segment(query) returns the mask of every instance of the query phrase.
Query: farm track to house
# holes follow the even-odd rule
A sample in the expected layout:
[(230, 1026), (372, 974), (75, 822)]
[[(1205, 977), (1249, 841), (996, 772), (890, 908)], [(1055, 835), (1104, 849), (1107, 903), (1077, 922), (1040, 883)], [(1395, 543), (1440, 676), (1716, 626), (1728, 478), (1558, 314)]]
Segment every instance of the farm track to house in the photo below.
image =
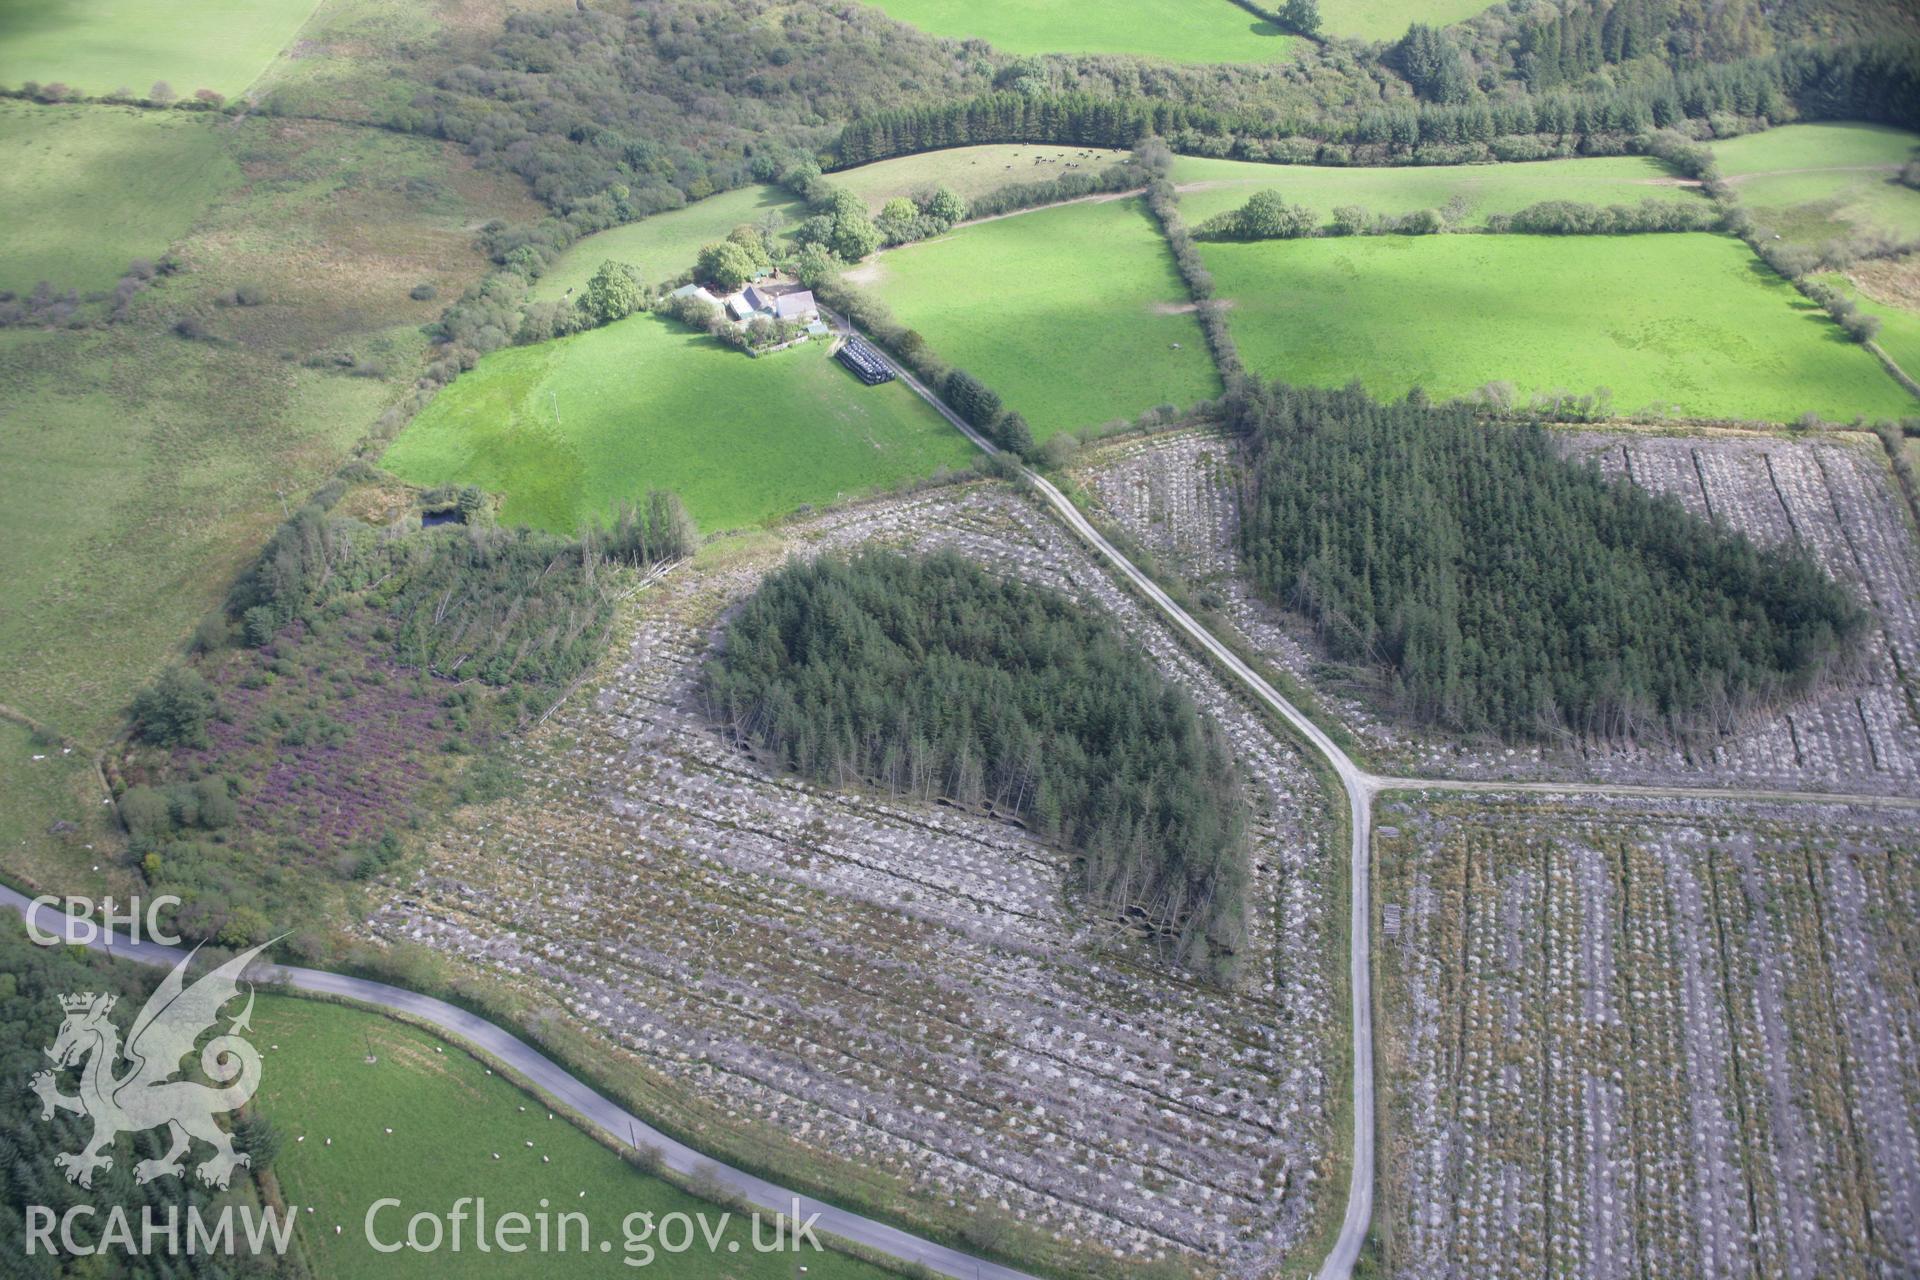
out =
[(1902, 166), (1895, 164), (1876, 164), (1840, 166), (1814, 166), (1754, 171), (1731, 176), (1723, 179), (1727, 184), (1736, 186), (1751, 180), (1810, 174), (1843, 173), (1897, 173)]
[[(1920, 797), (1581, 782), (1513, 782), (1385, 777), (1363, 770), (1316, 724), (1180, 606), (1098, 532), (1072, 502), (1042, 475), (1022, 466), (1022, 474), (1067, 525), (1181, 632), (1196, 642), (1263, 704), (1277, 713), (1307, 741), (1339, 777), (1349, 801), (1352, 836), (1350, 879), (1350, 988), (1352, 993), (1354, 1125), (1352, 1172), (1347, 1209), (1339, 1237), (1318, 1274), (1321, 1280), (1342, 1280), (1352, 1274), (1371, 1224), (1374, 1193), (1375, 1104), (1372, 1025), (1370, 916), (1370, 827), (1373, 798), (1382, 791), (1408, 789), (1541, 793), (1651, 798), (1793, 801), (1819, 801), (1907, 809), (1920, 808)], [(876, 346), (898, 376), (989, 456), (1001, 452), (889, 355)], [(841, 333), (858, 333), (844, 318), (829, 316)]]

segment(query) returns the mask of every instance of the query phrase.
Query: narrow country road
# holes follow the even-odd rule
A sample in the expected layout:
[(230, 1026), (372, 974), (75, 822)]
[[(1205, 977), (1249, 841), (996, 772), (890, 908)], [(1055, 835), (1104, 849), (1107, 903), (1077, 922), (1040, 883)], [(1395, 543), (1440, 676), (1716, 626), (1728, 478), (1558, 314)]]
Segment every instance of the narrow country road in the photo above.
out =
[[(817, 1213), (816, 1230), (924, 1266), (958, 1280), (1034, 1280), (1025, 1273), (923, 1239), (905, 1231), (801, 1195), (756, 1176), (719, 1163), (649, 1126), (646, 1122), (593, 1090), (546, 1056), (488, 1020), (439, 999), (378, 982), (295, 966), (259, 965), (251, 971), (262, 981), (282, 983), (294, 990), (332, 997), (407, 1016), (460, 1040), (531, 1083), (538, 1092), (591, 1125), (618, 1147), (645, 1146), (657, 1149), (665, 1166), (682, 1175), (702, 1173), (771, 1215), (797, 1211), (802, 1221)], [(171, 966), (187, 954), (186, 949), (149, 942), (133, 943), (111, 933), (84, 943), (91, 949), (143, 964)], [(0, 903), (37, 922), (43, 933), (72, 939), (71, 920), (48, 905), (34, 907), (27, 895), (0, 885)]]

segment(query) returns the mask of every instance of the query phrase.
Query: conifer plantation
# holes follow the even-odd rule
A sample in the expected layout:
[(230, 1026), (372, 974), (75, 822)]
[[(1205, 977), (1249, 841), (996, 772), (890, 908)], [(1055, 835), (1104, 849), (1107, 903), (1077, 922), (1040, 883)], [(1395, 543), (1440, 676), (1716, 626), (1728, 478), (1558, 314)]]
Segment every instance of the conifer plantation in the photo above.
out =
[(1224, 974), (1243, 939), (1246, 817), (1237, 768), (1218, 729), (1107, 620), (1054, 593), (994, 577), (950, 552), (918, 559), (871, 549), (851, 558), (792, 563), (768, 577), (732, 623), (705, 676), (709, 711), (729, 731), (802, 775), (837, 785), (868, 783), (895, 795), (1015, 816), (1038, 836), (1073, 853), (1075, 885), (1101, 914), (1145, 925), (1193, 967)]
[(1865, 626), (1865, 613), (1814, 562), (1794, 549), (1764, 549), (1690, 513), (1679, 503), (1605, 477), (1594, 465), (1567, 460), (1538, 426), (1489, 427), (1463, 407), (1375, 403), (1357, 390), (1300, 390), (1277, 384), (1235, 397), (1233, 419), (1251, 439), (1253, 462), (1243, 534), (1250, 571), (1264, 592), (1310, 616), (1335, 657), (1377, 672), (1397, 710), (1460, 731), (1524, 738), (1568, 733), (1605, 740), (1721, 728), (1744, 711), (1801, 693), (1845, 657)]

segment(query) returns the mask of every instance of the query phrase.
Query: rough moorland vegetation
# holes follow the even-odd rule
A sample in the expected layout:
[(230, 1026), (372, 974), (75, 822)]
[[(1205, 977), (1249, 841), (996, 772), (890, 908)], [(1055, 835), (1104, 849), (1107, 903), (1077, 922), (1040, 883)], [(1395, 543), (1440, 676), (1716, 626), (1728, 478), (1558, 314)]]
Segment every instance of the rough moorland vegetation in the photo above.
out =
[(1866, 623), (1862, 609), (1809, 558), (1783, 549), (1770, 550), (1563, 456), (1537, 427), (1490, 430), (1463, 407), (1375, 403), (1357, 390), (1299, 390), (1278, 385), (1242, 392), (1231, 406), (1236, 425), (1251, 438), (1254, 457), (1243, 534), (1249, 570), (1265, 591), (1308, 614), (1336, 657), (1378, 671), (1402, 712), (1459, 730), (1523, 737), (1571, 734), (1614, 739), (1724, 726), (1743, 710), (1802, 692), (1847, 656)]
[(722, 651), (708, 667), (706, 693), (711, 713), (731, 732), (806, 776), (843, 786), (862, 781), (902, 796), (1012, 815), (1075, 855), (1079, 887), (1102, 913), (1148, 924), (1189, 963), (1202, 967), (1235, 950), (1243, 940), (1246, 820), (1238, 773), (1217, 729), (1102, 617), (1090, 615), (1063, 597), (991, 575), (952, 553), (917, 558), (869, 550), (854, 557), (793, 564), (770, 576), (730, 625)]
[(694, 530), (675, 498), (656, 493), (640, 508), (622, 507), (611, 528), (592, 527), (580, 540), (490, 525), (477, 489), (451, 510), (473, 522), (420, 530), (413, 511), (383, 527), (339, 510), (346, 486), (336, 482), (292, 515), (232, 591), (226, 613), (202, 625), (190, 664), (171, 668), (133, 702), (133, 742), (113, 763), (122, 822), (147, 887), (182, 898), (176, 922), (182, 935), (237, 946), (266, 939), (275, 919), (311, 918), (332, 887), (371, 876), (403, 854), (403, 834), (441, 806), (485, 794), (499, 782), (490, 765), (492, 747), (539, 717), (602, 652), (617, 595), (631, 589), (629, 568), (676, 558), (691, 550)]

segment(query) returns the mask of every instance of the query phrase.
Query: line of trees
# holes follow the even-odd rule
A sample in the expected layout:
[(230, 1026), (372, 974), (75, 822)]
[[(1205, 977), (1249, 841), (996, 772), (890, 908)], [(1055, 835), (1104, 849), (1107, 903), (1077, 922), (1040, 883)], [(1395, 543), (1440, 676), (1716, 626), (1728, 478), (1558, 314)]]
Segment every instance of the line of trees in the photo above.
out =
[(1799, 550), (1768, 549), (1694, 516), (1672, 497), (1657, 497), (1566, 458), (1537, 425), (1487, 426), (1466, 407), (1374, 402), (1358, 389), (1309, 390), (1277, 385), (1243, 387), (1228, 395), (1228, 420), (1246, 437), (1252, 458), (1242, 531), (1249, 570), (1264, 592), (1309, 616), (1332, 653), (1378, 681), (1391, 705), (1410, 717), (1464, 732), (1508, 737), (1645, 738), (1723, 729), (1747, 710), (1799, 694), (1850, 657), (1867, 619), (1850, 595)]
[(899, 796), (1007, 815), (1073, 855), (1074, 886), (1102, 916), (1146, 927), (1177, 958), (1203, 972), (1225, 975), (1245, 940), (1246, 820), (1241, 778), (1223, 736), (1108, 618), (1058, 594), (992, 575), (950, 552), (917, 559), (871, 548), (852, 557), (791, 563), (768, 577), (729, 626), (722, 648), (706, 669), (704, 696), (716, 723), (797, 773), (836, 785), (867, 784)]
[(1702, 201), (1659, 200), (1648, 198), (1633, 206), (1623, 205), (1598, 206), (1588, 203), (1565, 200), (1540, 201), (1511, 214), (1494, 214), (1488, 218), (1488, 230), (1497, 233), (1564, 235), (1657, 233), (1707, 231), (1720, 228), (1722, 216), (1712, 204)]
[[(1348, 235), (1427, 235), (1476, 229), (1461, 225), (1467, 208), (1463, 199), (1445, 209), (1419, 209), (1400, 214), (1380, 214), (1358, 205), (1337, 206), (1325, 223), (1314, 209), (1288, 204), (1277, 190), (1256, 191), (1243, 206), (1208, 218), (1193, 234), (1199, 239), (1250, 241)], [(1488, 215), (1485, 231), (1496, 234), (1586, 235), (1710, 231), (1723, 226), (1723, 212), (1709, 201), (1665, 200), (1648, 198), (1635, 205), (1601, 205), (1565, 200), (1541, 201), (1513, 213)]]
[(1144, 196), (1148, 209), (1158, 221), (1194, 308), (1196, 316), (1223, 384), (1230, 386), (1244, 371), (1224, 308), (1214, 295), (1215, 282), (1180, 211), (1177, 191), (1170, 179), (1172, 155), (1159, 139), (1148, 139), (1135, 152), (1138, 162), (1152, 175)]
[(1060, 203), (1093, 195), (1124, 191), (1144, 184), (1148, 175), (1142, 172), (1133, 156), (1095, 170), (1077, 170), (1039, 181), (1010, 184), (976, 197), (969, 208), (969, 217), (982, 218)]
[(847, 124), (833, 146), (838, 165), (850, 165), (940, 148), (991, 142), (1032, 142), (1127, 148), (1149, 134), (1165, 138), (1175, 151), (1283, 162), (1331, 164), (1454, 163), (1477, 159), (1530, 159), (1565, 154), (1618, 153), (1635, 134), (1723, 117), (1743, 118), (1867, 119), (1913, 127), (1920, 119), (1920, 46), (1912, 42), (1795, 47), (1776, 54), (1653, 74), (1610, 89), (1494, 97), (1470, 88), (1463, 97), (1441, 36), (1402, 43), (1401, 66), (1415, 65), (1435, 100), (1391, 102), (1358, 111), (1245, 112), (1205, 101), (1071, 93), (993, 93), (973, 98), (872, 111)]
[(1320, 228), (1319, 216), (1305, 206), (1289, 205), (1277, 191), (1269, 189), (1255, 192), (1241, 208), (1224, 212), (1202, 223), (1196, 234), (1202, 239), (1259, 240), (1301, 238), (1315, 235)]

